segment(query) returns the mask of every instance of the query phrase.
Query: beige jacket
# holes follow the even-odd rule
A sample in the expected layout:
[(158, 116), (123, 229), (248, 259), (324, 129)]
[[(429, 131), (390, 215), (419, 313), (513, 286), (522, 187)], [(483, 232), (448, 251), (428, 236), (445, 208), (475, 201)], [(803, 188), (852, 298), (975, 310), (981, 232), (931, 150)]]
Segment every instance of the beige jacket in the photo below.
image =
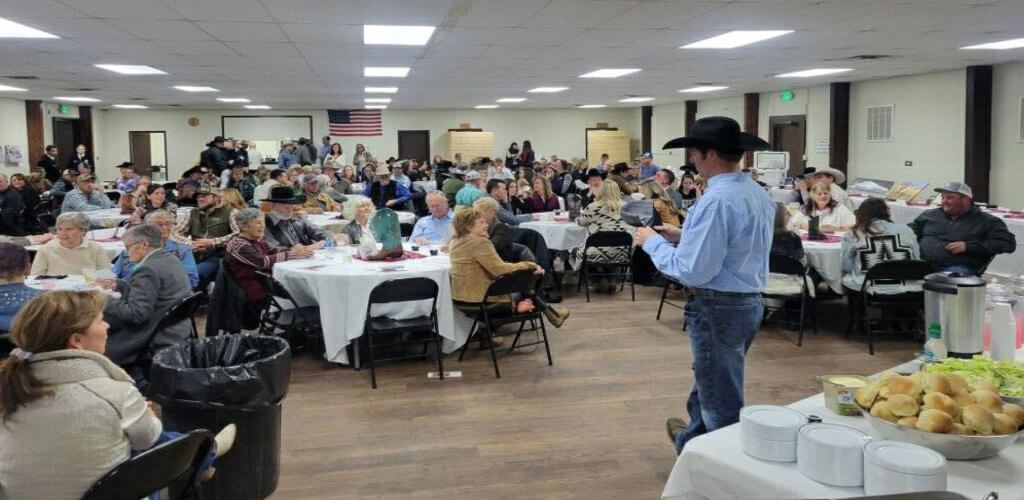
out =
[[(537, 265), (530, 262), (508, 263), (502, 260), (489, 239), (472, 235), (467, 235), (453, 240), (450, 247), (452, 294), (455, 301), (475, 303), (483, 301), (486, 291), (495, 278), (503, 274), (522, 269), (534, 269)], [(489, 297), (490, 302), (508, 302), (508, 297)]]
[(53, 393), (18, 409), (0, 428), (0, 498), (12, 500), (23, 499), (78, 499), (101, 476), (129, 458), (131, 450), (145, 450), (155, 443), (162, 429), (160, 421), (148, 411), (146, 402), (125, 372), (103, 355), (84, 350), (70, 349), (37, 354), (29, 363), (34, 376), (54, 389)]

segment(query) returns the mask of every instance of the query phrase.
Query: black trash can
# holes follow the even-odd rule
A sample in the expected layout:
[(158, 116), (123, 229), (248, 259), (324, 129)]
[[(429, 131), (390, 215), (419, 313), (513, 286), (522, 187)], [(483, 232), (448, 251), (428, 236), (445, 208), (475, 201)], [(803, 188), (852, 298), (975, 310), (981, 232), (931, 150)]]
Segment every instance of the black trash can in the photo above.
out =
[(232, 450), (215, 462), (216, 474), (212, 480), (202, 484), (204, 498), (241, 500), (265, 498), (276, 490), (280, 468), (281, 408), (288, 389), (291, 364), (291, 352), (287, 342), (277, 337), (265, 336), (224, 335), (216, 337), (192, 340), (160, 350), (154, 357), (150, 377), (150, 398), (161, 406), (164, 429), (182, 432), (203, 428), (216, 432), (231, 423), (237, 425), (237, 436)]

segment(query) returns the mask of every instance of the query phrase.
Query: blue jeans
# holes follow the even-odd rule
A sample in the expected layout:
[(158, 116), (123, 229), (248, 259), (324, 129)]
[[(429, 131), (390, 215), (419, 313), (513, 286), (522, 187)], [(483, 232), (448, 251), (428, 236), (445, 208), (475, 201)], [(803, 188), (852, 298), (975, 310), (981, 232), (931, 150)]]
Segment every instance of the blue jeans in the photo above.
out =
[(950, 264), (946, 265), (942, 265), (936, 266), (936, 271), (941, 272), (945, 271), (952, 272), (969, 275), (978, 275), (977, 270), (969, 266), (962, 264)]
[(712, 291), (701, 292), (686, 303), (684, 315), (694, 360), (692, 366), (695, 382), (686, 404), (690, 419), (688, 427), (676, 437), (676, 449), (679, 454), (689, 440), (700, 435), (738, 422), (740, 409), (744, 406), (743, 388), (745, 356), (756, 334), (763, 316), (763, 306), (760, 294), (740, 294), (722, 295)]
[(210, 282), (214, 282), (222, 259), (222, 257), (212, 256), (197, 263), (197, 273), (199, 277), (199, 282), (196, 291), (205, 291)]

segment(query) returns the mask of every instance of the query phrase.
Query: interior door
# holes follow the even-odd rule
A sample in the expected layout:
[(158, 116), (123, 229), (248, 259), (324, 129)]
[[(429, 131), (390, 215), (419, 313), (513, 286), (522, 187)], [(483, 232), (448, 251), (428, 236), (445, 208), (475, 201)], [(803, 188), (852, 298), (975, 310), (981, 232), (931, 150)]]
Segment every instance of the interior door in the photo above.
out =
[(421, 163), (425, 162), (429, 163), (431, 159), (430, 150), (430, 137), (429, 130), (400, 130), (398, 133), (398, 155), (400, 159), (419, 159)]
[(774, 116), (769, 118), (771, 133), (771, 146), (773, 151), (789, 151), (789, 164), (788, 177), (801, 176), (807, 163), (804, 159), (806, 152), (806, 115), (790, 115), (788, 116)]
[(58, 163), (63, 166), (67, 159), (74, 155), (74, 149), (81, 140), (81, 129), (78, 119), (64, 118), (55, 117), (52, 119), (53, 125), (53, 144), (58, 147)]
[(130, 161), (138, 168), (148, 171), (152, 163), (151, 153), (152, 149), (150, 132), (136, 132), (134, 131), (130, 133)]

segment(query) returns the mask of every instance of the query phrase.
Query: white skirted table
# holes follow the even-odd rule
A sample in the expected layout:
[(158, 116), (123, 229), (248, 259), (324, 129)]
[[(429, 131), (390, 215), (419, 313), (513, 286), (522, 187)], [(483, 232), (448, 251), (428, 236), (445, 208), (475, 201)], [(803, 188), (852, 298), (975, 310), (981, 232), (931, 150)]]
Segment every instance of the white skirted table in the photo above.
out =
[[(273, 269), (273, 274), (302, 306), (319, 305), (326, 349), (325, 358), (332, 362), (349, 364), (346, 346), (362, 336), (370, 292), (377, 285), (389, 280), (418, 277), (428, 277), (439, 284), (437, 304), (439, 331), (444, 340), (443, 351), (447, 353), (459, 349), (467, 340), (473, 321), (453, 307), (451, 290), (449, 257), (445, 254), (395, 262), (369, 262), (345, 258), (355, 247), (345, 247), (332, 251), (319, 251), (313, 259), (288, 261), (276, 264)], [(429, 300), (376, 306), (371, 315), (403, 319), (429, 314)]]
[(817, 241), (803, 240), (803, 247), (808, 265), (818, 272), (832, 290), (837, 293), (843, 294), (842, 281), (843, 274), (841, 252), (841, 239), (844, 233), (838, 233), (826, 241)]
[(105, 228), (111, 228), (115, 227), (123, 221), (128, 219), (129, 215), (122, 214), (119, 207), (85, 212), (82, 212), (87, 216), (94, 227)]
[[(865, 495), (863, 487), (837, 487), (823, 484), (805, 477), (798, 471), (796, 463), (781, 463), (760, 460), (745, 454), (740, 447), (740, 429), (738, 423), (695, 438), (688, 442), (682, 454), (678, 456), (662, 494), (662, 499), (704, 500), (726, 498), (783, 498), (787, 499), (860, 497)], [(977, 461), (947, 461), (947, 489), (974, 499), (984, 498), (989, 492), (997, 491), (1001, 498), (1024, 499), (1024, 483), (1019, 476), (1024, 469), (1024, 440), (1019, 440), (997, 456)], [(812, 414), (822, 417), (824, 422), (846, 425), (872, 435), (870, 427), (863, 417), (841, 417), (826, 409), (823, 394), (819, 393), (788, 406), (806, 415)], [(915, 361), (894, 368), (898, 372), (907, 373), (919, 370)], [(1017, 350), (1017, 360), (1024, 359), (1024, 350)]]
[(553, 212), (540, 213), (541, 220), (521, 223), (519, 227), (535, 230), (543, 237), (550, 250), (565, 251), (584, 245), (588, 236), (587, 229), (568, 219), (564, 211), (560, 217), (555, 217)]

